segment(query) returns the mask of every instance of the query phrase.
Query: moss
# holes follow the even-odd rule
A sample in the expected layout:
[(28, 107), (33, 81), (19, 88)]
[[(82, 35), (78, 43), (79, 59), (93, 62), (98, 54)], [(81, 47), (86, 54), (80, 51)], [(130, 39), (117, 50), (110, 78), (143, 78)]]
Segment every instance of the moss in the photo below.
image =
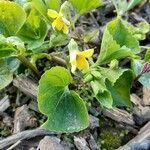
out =
[(8, 129), (10, 128), (3, 125), (4, 126), (0, 127), (0, 137), (6, 137), (10, 135), (11, 135), (11, 129)]
[(98, 139), (98, 144), (101, 145), (101, 149), (104, 150), (113, 150), (121, 146), (122, 140), (122, 138), (119, 132), (114, 130), (110, 128), (111, 129), (106, 129), (102, 130), (102, 131), (99, 138)]
[(100, 136), (99, 134), (97, 142), (99, 146), (99, 148), (100, 146), (102, 150), (112, 150), (116, 149), (125, 144), (130, 140), (132, 139), (134, 135), (130, 133), (128, 132), (130, 131), (123, 129), (117, 127), (119, 126), (116, 126), (116, 124), (113, 120), (106, 118), (102, 116), (100, 118)]

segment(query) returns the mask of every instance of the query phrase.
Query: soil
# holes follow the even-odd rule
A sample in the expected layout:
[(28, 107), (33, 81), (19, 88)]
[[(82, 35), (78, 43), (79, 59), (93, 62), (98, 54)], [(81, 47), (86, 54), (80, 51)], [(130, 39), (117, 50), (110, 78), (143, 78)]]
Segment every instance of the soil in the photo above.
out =
[[(42, 150), (100, 150), (98, 149), (107, 150), (112, 150), (120, 148), (131, 141), (132, 145), (130, 148), (133, 150), (146, 150), (150, 149), (150, 134), (141, 144), (139, 139), (133, 145), (132, 139), (138, 136), (147, 136), (143, 131), (150, 131), (150, 105), (143, 104), (144, 97), (150, 101), (150, 88), (143, 87), (140, 83), (136, 83), (135, 87), (133, 87), (131, 99), (133, 103), (133, 109), (128, 109), (123, 107), (119, 108), (115, 108), (112, 110), (104, 110), (97, 101), (93, 97), (90, 86), (81, 82), (76, 79), (76, 84), (72, 85), (71, 88), (76, 90), (86, 101), (90, 116), (90, 126), (85, 130), (79, 133), (69, 134), (58, 134), (41, 131), (37, 132), (38, 128), (47, 118), (38, 111), (36, 99), (36, 93), (38, 81), (35, 78), (30, 72), (25, 76), (19, 75), (20, 79), (14, 75), (14, 81), (10, 85), (0, 92), (0, 147), (6, 144), (2, 149), (31, 150), (41, 149)], [(96, 47), (96, 52), (93, 58), (97, 57), (104, 30), (106, 24), (113, 19), (116, 15), (114, 6), (106, 0), (105, 4), (101, 7), (81, 17), (76, 25), (79, 32), (81, 35), (85, 31), (90, 31), (97, 28), (100, 32), (93, 40), (91, 43), (83, 45), (83, 47)], [(143, 5), (135, 8), (129, 12), (124, 16), (128, 21), (134, 25), (144, 19), (150, 24), (150, 3), (147, 2)], [(49, 66), (50, 62), (46, 59), (40, 59), (37, 63), (38, 69), (43, 73), (45, 66)], [(150, 31), (147, 35), (145, 40), (141, 41), (141, 45), (145, 46), (150, 44)], [(32, 134), (24, 133), (24, 131), (33, 131)], [(128, 66), (128, 60), (121, 62)], [(29, 90), (24, 84), (24, 83), (31, 87)], [(19, 138), (19, 132), (24, 137)], [(13, 136), (17, 134), (17, 138)], [(55, 63), (50, 65), (52, 66), (56, 64)], [(141, 131), (144, 127), (145, 130)], [(2, 100), (4, 104), (1, 104)]]

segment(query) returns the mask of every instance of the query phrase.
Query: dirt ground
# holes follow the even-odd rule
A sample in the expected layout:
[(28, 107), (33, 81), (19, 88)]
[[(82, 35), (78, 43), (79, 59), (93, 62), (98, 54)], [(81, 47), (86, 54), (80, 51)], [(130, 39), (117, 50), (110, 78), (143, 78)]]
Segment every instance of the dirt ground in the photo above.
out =
[[(93, 97), (90, 86), (80, 82), (76, 79), (77, 84), (74, 87), (87, 102), (89, 108), (90, 120), (90, 126), (85, 130), (79, 133), (69, 134), (56, 134), (39, 128), (42, 123), (46, 120), (46, 117), (39, 112), (37, 106), (36, 95), (38, 82), (34, 80), (34, 76), (30, 75), (27, 76), (23, 75), (14, 76), (13, 82), (6, 88), (0, 92), (0, 149), (31, 150), (35, 150), (37, 149), (44, 150), (112, 150), (117, 149), (122, 150), (126, 150), (130, 149), (135, 150), (146, 150), (150, 149), (150, 88), (144, 87), (139, 83), (136, 83), (132, 89), (131, 100), (133, 104), (133, 109), (128, 109), (123, 107), (110, 109), (105, 109), (101, 108), (99, 103)], [(99, 48), (106, 23), (112, 20), (116, 15), (114, 6), (106, 0), (103, 6), (81, 17), (77, 23), (77, 29), (81, 35), (85, 31), (89, 31), (93, 29), (98, 29), (99, 33), (95, 37), (92, 42), (87, 45), (83, 45), (86, 47), (96, 47), (97, 51), (94, 56), (96, 58), (99, 52)], [(128, 21), (134, 25), (139, 22), (145, 20), (150, 24), (150, 2), (135, 8), (129, 12), (125, 17)], [(47, 59), (40, 59), (37, 64), (39, 69), (42, 71), (44, 65), (50, 63)], [(145, 40), (141, 41), (141, 45), (145, 46), (150, 44), (150, 31), (147, 35)], [(123, 61), (121, 62), (128, 66), (128, 61)], [(145, 49), (143, 49), (143, 53), (145, 53)]]

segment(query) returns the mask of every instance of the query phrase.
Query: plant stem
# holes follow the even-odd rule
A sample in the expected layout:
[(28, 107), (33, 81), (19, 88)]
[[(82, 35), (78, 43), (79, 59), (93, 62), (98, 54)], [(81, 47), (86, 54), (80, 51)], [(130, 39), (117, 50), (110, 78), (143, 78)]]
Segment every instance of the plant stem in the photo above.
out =
[(74, 20), (73, 20), (71, 25), (74, 31), (76, 31), (75, 24), (79, 18), (81, 16), (77, 14), (74, 18)]
[(40, 73), (34, 65), (32, 65), (32, 64), (24, 55), (20, 55), (16, 57), (27, 67), (35, 74), (38, 79), (40, 79), (41, 75)]

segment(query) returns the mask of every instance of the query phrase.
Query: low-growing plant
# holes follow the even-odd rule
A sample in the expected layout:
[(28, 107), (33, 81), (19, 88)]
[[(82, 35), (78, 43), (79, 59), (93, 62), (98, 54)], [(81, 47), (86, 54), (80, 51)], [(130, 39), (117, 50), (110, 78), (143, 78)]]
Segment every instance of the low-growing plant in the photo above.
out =
[[(121, 0), (112, 0), (117, 10), (117, 17), (108, 23), (105, 28), (99, 55), (94, 62), (92, 58), (95, 48), (84, 49), (82, 45), (89, 42), (96, 34), (98, 29), (89, 34), (88, 32), (83, 35), (88, 37), (80, 37), (76, 28), (76, 24), (81, 15), (88, 13), (92, 10), (102, 5), (101, 0), (68, 0), (63, 3), (59, 0), (15, 0), (14, 2), (2, 0), (0, 2), (0, 70), (0, 89), (5, 88), (13, 79), (13, 74), (17, 73), (17, 71), (20, 65), (20, 62), (33, 72), (35, 76), (39, 81), (38, 94), (37, 99), (40, 112), (48, 117), (47, 121), (41, 126), (52, 131), (67, 133), (77, 132), (88, 127), (89, 123), (88, 111), (86, 107), (86, 103), (71, 87), (74, 81), (74, 77), (79, 77), (83, 81), (90, 84), (96, 99), (100, 103), (101, 107), (107, 108), (111, 108), (115, 106), (121, 106), (132, 107), (132, 104), (130, 100), (130, 90), (133, 84), (133, 81), (137, 80), (142, 84), (146, 86), (150, 86), (150, 66), (149, 62), (150, 58), (150, 49), (147, 50), (144, 59), (140, 56), (141, 51), (140, 40), (144, 40), (146, 37), (146, 33), (149, 32), (150, 26), (146, 21), (133, 26), (127, 20), (121, 18), (126, 12), (141, 2), (133, 0), (129, 1), (124, 0), (124, 5)], [(51, 61), (56, 58), (67, 67), (59, 66), (53, 66), (50, 70), (46, 70), (44, 74), (38, 70), (36, 63), (38, 59), (46, 58)], [(131, 67), (128, 68), (122, 65), (121, 66), (121, 61), (128, 58), (131, 63)], [(59, 52), (63, 56), (65, 56), (64, 60), (58, 57)], [(64, 47), (61, 51), (56, 50), (62, 47)], [(68, 49), (64, 46), (68, 45)]]

